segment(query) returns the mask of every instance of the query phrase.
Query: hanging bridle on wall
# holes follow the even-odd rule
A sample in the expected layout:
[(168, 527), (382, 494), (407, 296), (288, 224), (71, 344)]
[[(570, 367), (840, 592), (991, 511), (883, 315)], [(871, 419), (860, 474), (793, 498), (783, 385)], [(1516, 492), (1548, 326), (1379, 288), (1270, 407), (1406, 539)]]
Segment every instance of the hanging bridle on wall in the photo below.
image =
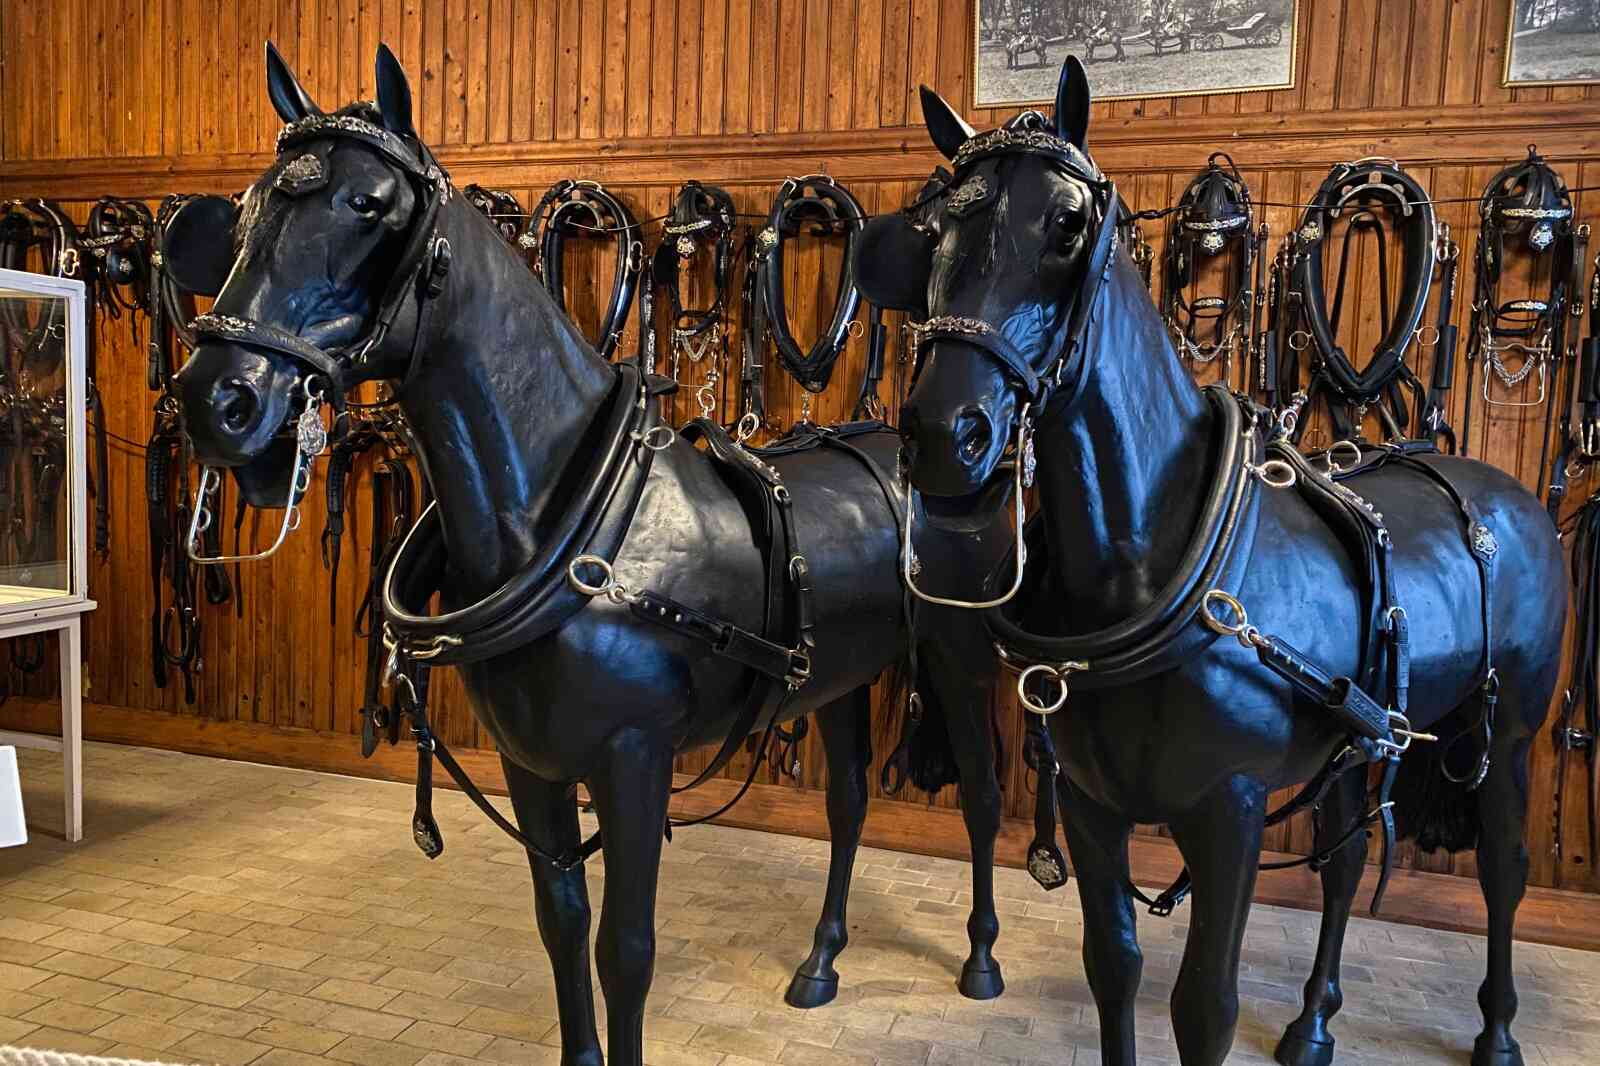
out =
[[(1251, 320), (1254, 307), (1254, 265), (1259, 254), (1254, 212), (1249, 189), (1228, 154), (1216, 151), (1208, 157), (1206, 170), (1189, 183), (1179, 200), (1170, 225), (1163, 278), (1162, 312), (1180, 355), (1197, 366), (1224, 359), (1222, 381), (1233, 383), (1235, 358), (1247, 351), (1251, 341)], [(1221, 293), (1188, 299), (1186, 293), (1203, 258), (1215, 258), (1232, 247), (1233, 275)]]

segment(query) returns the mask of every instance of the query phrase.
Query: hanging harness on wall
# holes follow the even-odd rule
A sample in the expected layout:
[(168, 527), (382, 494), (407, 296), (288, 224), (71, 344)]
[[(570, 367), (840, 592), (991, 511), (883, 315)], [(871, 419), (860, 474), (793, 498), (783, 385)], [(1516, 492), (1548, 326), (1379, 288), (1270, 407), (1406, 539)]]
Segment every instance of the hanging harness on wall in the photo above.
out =
[(644, 264), (643, 246), (639, 226), (627, 206), (598, 182), (566, 179), (550, 187), (533, 211), (517, 244), (526, 252), (535, 253), (534, 271), (563, 312), (567, 312), (564, 279), (564, 253), (567, 239), (580, 236), (615, 240), (616, 254), (611, 294), (596, 337), (589, 340), (601, 357), (610, 360), (619, 344)]
[[(1553, 368), (1558, 367), (1564, 351), (1568, 301), (1576, 284), (1581, 286), (1581, 259), (1576, 259), (1572, 203), (1565, 184), (1530, 144), (1528, 158), (1499, 172), (1489, 181), (1479, 202), (1480, 231), (1475, 253), (1475, 287), (1467, 354), (1469, 385), (1463, 417), (1462, 452), (1470, 455), (1472, 404), (1476, 393), (1484, 400), (1485, 441), (1489, 407), (1530, 408), (1547, 404)], [(1537, 261), (1549, 258), (1548, 287), (1543, 294), (1501, 301), (1499, 289), (1513, 248), (1507, 238), (1521, 238), (1522, 252)], [(1509, 399), (1507, 394), (1531, 378), (1537, 384), (1533, 399)], [(1547, 448), (1552, 410), (1547, 410), (1545, 438)], [(1540, 456), (1541, 472), (1547, 456)], [(1481, 385), (1476, 379), (1481, 363)]]
[(519, 232), (523, 229), (523, 220), (528, 216), (512, 192), (470, 183), (461, 190), (463, 199), (488, 219), (502, 239), (513, 246), (517, 245)]
[[(168, 254), (168, 249), (201, 233), (214, 240), (214, 224), (224, 217), (230, 226), (234, 206), (228, 198), (179, 194), (163, 199), (152, 225), (149, 278), (145, 291), (147, 321), (147, 385), (157, 393), (152, 430), (145, 449), (145, 489), (152, 597), (150, 635), (152, 682), (163, 690), (174, 667), (183, 678), (186, 703), (197, 702), (196, 677), (203, 671), (200, 593), (214, 606), (233, 601), (237, 618), (244, 615), (237, 566), (232, 581), (224, 567), (207, 568), (202, 579), (179, 542), (193, 515), (194, 502), (189, 479), (191, 456), (172, 379), (180, 363), (178, 352), (192, 350), (196, 295), (213, 296), (216, 291), (183, 271), (185, 259)], [(208, 551), (221, 552), (222, 522), (213, 520), (203, 532)], [(240, 539), (244, 510), (242, 499), (234, 515), (235, 544)]]
[[(746, 284), (747, 308), (742, 379), (742, 419), (765, 423), (764, 371), (766, 351), (775, 348), (783, 366), (803, 388), (800, 423), (810, 423), (811, 396), (826, 389), (838, 359), (855, 324), (862, 297), (855, 283), (855, 251), (865, 218), (858, 200), (832, 177), (818, 174), (784, 180), (773, 201), (765, 227), (753, 237)], [(785, 245), (808, 227), (812, 237), (844, 236), (844, 256), (829, 324), (804, 351), (790, 329), (784, 284)], [(880, 418), (884, 409), (877, 389), (883, 375), (887, 333), (882, 321), (882, 307), (871, 307), (868, 361), (851, 418)]]
[[(1259, 253), (1254, 212), (1248, 188), (1228, 154), (1214, 151), (1208, 159), (1206, 170), (1187, 185), (1171, 218), (1163, 280), (1162, 311), (1180, 356), (1199, 366), (1223, 358), (1222, 382), (1233, 384), (1235, 358), (1248, 349), (1253, 330), (1255, 263)], [(1232, 249), (1232, 276), (1221, 293), (1188, 299), (1185, 294), (1196, 278), (1198, 263)]]
[[(670, 316), (669, 331), (670, 379), (680, 384), (681, 359), (687, 358), (692, 365), (711, 359), (695, 396), (701, 417), (713, 417), (720, 408), (718, 390), (727, 361), (727, 296), (736, 256), (736, 210), (731, 196), (721, 188), (690, 181), (680, 188), (664, 224), (664, 234), (651, 262), (652, 286), (667, 290)], [(686, 308), (683, 303), (679, 270), (689, 266), (703, 248), (711, 251), (713, 302), (706, 308)], [(641, 346), (647, 349), (641, 368), (651, 374), (655, 363), (654, 318), (644, 318), (641, 324)], [(653, 314), (653, 301), (641, 302), (641, 311)]]
[[(1277, 378), (1266, 391), (1269, 396), (1291, 395), (1279, 416), (1292, 441), (1298, 443), (1307, 423), (1302, 413), (1321, 396), (1327, 404), (1334, 442), (1358, 439), (1366, 412), (1376, 410), (1386, 440), (1405, 440), (1412, 418), (1406, 391), (1420, 410), (1426, 399), (1420, 380), (1404, 360), (1411, 344), (1418, 339), (1442, 239), (1431, 201), (1424, 189), (1392, 160), (1371, 158), (1336, 165), (1319, 188), (1288, 245), (1288, 260), (1277, 297), (1282, 303), (1275, 314), (1280, 358)], [(1377, 246), (1379, 317), (1385, 331), (1365, 365), (1358, 369), (1337, 339), (1355, 243), (1361, 233), (1373, 233)], [(1331, 308), (1326, 300), (1324, 251), (1339, 220), (1346, 221)], [(1402, 268), (1396, 304), (1391, 308), (1387, 241), (1391, 231), (1402, 246)], [(1310, 378), (1303, 392), (1299, 390), (1299, 351), (1310, 351)]]

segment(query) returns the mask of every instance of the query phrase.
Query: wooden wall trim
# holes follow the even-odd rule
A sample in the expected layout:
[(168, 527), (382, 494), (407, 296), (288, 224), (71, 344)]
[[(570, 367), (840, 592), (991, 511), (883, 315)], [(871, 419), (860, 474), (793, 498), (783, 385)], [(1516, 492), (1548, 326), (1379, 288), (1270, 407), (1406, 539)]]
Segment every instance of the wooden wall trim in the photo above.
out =
[[(252, 723), (212, 720), (86, 702), (84, 724), (86, 739), (142, 746), (384, 780), (412, 782), (416, 766), (413, 750), (406, 746), (382, 747), (371, 759), (362, 759), (356, 737)], [(1394, 872), (1383, 916), (1415, 925), (1483, 934), (1487, 919), (1474, 880), (1452, 875), (1405, 869)], [(960, 811), (903, 801), (876, 800), (870, 805), (862, 839), (867, 846), (962, 860), (970, 858)], [(1600, 896), (1581, 892), (1530, 887), (1516, 934), (1523, 940), (1600, 950)], [(821, 791), (757, 784), (718, 824), (826, 840), (829, 834)], [(1256, 902), (1313, 910), (1321, 909), (1320, 879), (1305, 868), (1265, 874), (1257, 882)], [(1148, 886), (1168, 884), (1183, 864), (1171, 840), (1136, 836), (1131, 843), (1131, 870), (1136, 882)], [(673, 797), (671, 812), (679, 818), (706, 815), (732, 797), (739, 783), (715, 778), (699, 788)], [(7, 704), (7, 723), (38, 733), (59, 730), (59, 706), (52, 702), (16, 699)], [(996, 860), (1002, 867), (1023, 868), (1033, 827), (1027, 819), (1005, 818), (997, 841)], [(495, 795), (507, 794), (497, 755), (479, 749), (452, 749), (479, 787)], [(394, 812), (397, 837), (407, 832), (407, 815), (402, 803)], [(1263, 863), (1293, 858), (1289, 853), (1263, 852)], [(92, 801), (95, 785), (91, 759), (85, 784)], [(449, 776), (436, 772), (436, 782), (450, 788)], [(96, 832), (91, 816), (84, 829), (91, 839)], [(441, 826), (448, 842), (453, 825)], [(686, 783), (689, 775), (677, 774), (676, 784)]]
[[(1381, 109), (1359, 112), (1310, 112), (1110, 120), (1094, 128), (1092, 149), (1104, 169), (1121, 174), (1160, 171), (1187, 145), (1229, 147), (1240, 166), (1254, 169), (1304, 166), (1309, 161), (1388, 155), (1408, 164), (1464, 165), (1502, 161), (1506, 143), (1535, 143), (1550, 158), (1600, 155), (1600, 107), (1582, 101), (1529, 104), (1513, 108), (1445, 107), (1429, 110)], [(459, 183), (474, 181), (502, 186), (547, 185), (566, 176), (599, 176), (613, 185), (675, 183), (713, 173), (726, 182), (774, 179), (794, 173), (825, 171), (843, 180), (914, 180), (941, 161), (919, 125), (885, 129), (730, 136), (602, 138), (445, 148), (437, 153)], [(57, 199), (91, 199), (107, 194), (156, 197), (174, 191), (232, 193), (255, 179), (270, 161), (270, 152), (0, 161), (0, 196), (30, 196), (45, 188)]]

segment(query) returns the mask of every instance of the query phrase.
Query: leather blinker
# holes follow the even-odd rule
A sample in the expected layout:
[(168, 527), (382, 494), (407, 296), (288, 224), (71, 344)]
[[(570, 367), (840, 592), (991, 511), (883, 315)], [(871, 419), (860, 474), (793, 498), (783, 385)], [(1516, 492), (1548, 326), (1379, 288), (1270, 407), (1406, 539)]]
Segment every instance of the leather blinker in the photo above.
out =
[(173, 214), (160, 238), (164, 269), (181, 289), (198, 295), (217, 296), (232, 269), (235, 257), (234, 232), (238, 216), (238, 208), (231, 199), (219, 196), (199, 196), (188, 201)]

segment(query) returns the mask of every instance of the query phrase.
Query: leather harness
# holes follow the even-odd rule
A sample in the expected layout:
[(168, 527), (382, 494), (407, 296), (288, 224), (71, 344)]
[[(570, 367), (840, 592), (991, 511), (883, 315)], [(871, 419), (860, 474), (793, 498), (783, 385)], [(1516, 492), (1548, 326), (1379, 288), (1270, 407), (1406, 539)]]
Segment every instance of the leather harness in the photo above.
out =
[[(1066, 883), (1066, 863), (1055, 842), (1057, 787), (1073, 788), (1061, 771), (1043, 718), (1065, 706), (1070, 683), (1092, 689), (1128, 684), (1193, 660), (1221, 635), (1234, 635), (1300, 695), (1326, 710), (1347, 734), (1350, 742), (1286, 808), (1269, 816), (1278, 820), (1317, 801), (1338, 774), (1369, 761), (1385, 765), (1379, 805), (1323, 852), (1295, 862), (1318, 865), (1358, 838), (1362, 827), (1379, 820), (1384, 832), (1385, 871), (1372, 904), (1376, 909), (1388, 880), (1395, 830), (1388, 794), (1402, 753), (1416, 737), (1405, 714), (1409, 684), (1409, 639), (1405, 613), (1395, 599), (1388, 533), (1375, 510), (1351, 490), (1316, 469), (1292, 446), (1281, 423), (1246, 399), (1214, 385), (1205, 390), (1220, 432), (1215, 469), (1194, 535), (1168, 585), (1137, 615), (1097, 632), (1062, 636), (1028, 632), (1002, 603), (984, 616), (1004, 665), (1016, 673), (1019, 698), (1035, 716), (1028, 756), (1040, 773), (1035, 812), (1036, 836), (1029, 854), (1029, 871), (1047, 890)], [(1368, 635), (1356, 677), (1333, 678), (1291, 646), (1251, 625), (1244, 606), (1228, 589), (1238, 589), (1254, 536), (1261, 485), (1280, 489), (1298, 485), (1316, 511), (1336, 528), (1368, 571)], [(1116, 266), (1118, 214), (1114, 189), (1081, 148), (1050, 133), (1042, 116), (1026, 113), (1000, 129), (972, 136), (955, 155), (954, 206), (964, 184), (974, 181), (973, 164), (997, 154), (1033, 153), (1048, 156), (1089, 186), (1095, 198), (1099, 228), (1091, 245), (1083, 290), (1067, 322), (1036, 367), (994, 327), (982, 320), (936, 316), (918, 331), (923, 343), (946, 338), (967, 343), (999, 364), (1022, 399), (1016, 461), (1030, 476), (1033, 463), (1028, 411), (1048, 412), (1071, 400), (1086, 370), (1088, 343)], [(1466, 517), (1466, 541), (1480, 567), (1485, 641), (1483, 676), (1485, 735), (1492, 731), (1496, 679), (1490, 656), (1489, 571), (1497, 545), (1486, 523), (1437, 470), (1399, 445), (1383, 448), (1345, 473), (1395, 461), (1415, 468), (1450, 493)], [(1123, 887), (1159, 914), (1168, 913), (1188, 891), (1187, 870), (1177, 883), (1153, 900), (1128, 881)], [(1035, 566), (1015, 577), (1026, 597), (1028, 571), (1043, 579), (1044, 527), (1036, 518), (1028, 530)], [(1058, 686), (1054, 701), (1043, 702), (1031, 686), (1040, 682)], [(1367, 694), (1383, 679), (1389, 685), (1385, 704)], [(1489, 754), (1486, 742), (1472, 786), (1482, 782)]]

